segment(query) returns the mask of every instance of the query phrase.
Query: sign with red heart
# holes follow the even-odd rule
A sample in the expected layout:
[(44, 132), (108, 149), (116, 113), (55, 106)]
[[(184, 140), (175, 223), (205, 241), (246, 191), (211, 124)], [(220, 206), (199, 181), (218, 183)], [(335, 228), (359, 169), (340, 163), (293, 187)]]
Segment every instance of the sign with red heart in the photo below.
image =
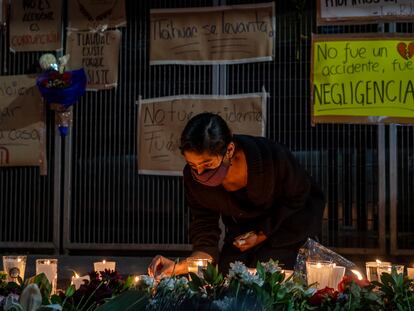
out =
[(414, 42), (410, 42), (407, 46), (407, 44), (403, 42), (399, 42), (397, 45), (397, 50), (400, 55), (406, 60), (411, 59), (414, 54)]

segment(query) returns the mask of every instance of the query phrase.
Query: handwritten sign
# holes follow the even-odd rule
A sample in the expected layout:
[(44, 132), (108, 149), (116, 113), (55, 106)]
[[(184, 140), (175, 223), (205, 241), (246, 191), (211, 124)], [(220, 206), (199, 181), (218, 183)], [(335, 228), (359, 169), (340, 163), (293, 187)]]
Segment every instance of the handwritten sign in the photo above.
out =
[(41, 166), (41, 172), (45, 173), (46, 168), (45, 149), (45, 127), (43, 111), (43, 106), (40, 94), (35, 85), (35, 77), (23, 75), (16, 76), (0, 76), (0, 166)]
[(113, 31), (97, 32), (69, 32), (67, 38), (67, 53), (71, 55), (68, 64), (68, 68), (75, 69), (84, 68), (88, 77), (87, 89), (108, 89), (116, 86), (118, 79), (118, 61), (121, 37), (121, 32), (117, 30)]
[(312, 87), (312, 123), (338, 122), (365, 123), (414, 123), (414, 35), (410, 34), (404, 35), (340, 36), (312, 36), (312, 68), (311, 73)]
[(377, 23), (383, 21), (414, 21), (414, 0), (381, 0), (369, 1), (347, 0), (317, 0), (317, 25), (334, 24)]
[(275, 27), (274, 20), (274, 2), (263, 4), (179, 9), (155, 9), (150, 12), (150, 64), (212, 64), (239, 63), (263, 61), (271, 61), (273, 57)]
[(125, 4), (124, 0), (102, 0), (98, 1), (94, 0), (72, 0), (68, 1), (69, 19), (69, 28), (72, 30), (87, 30), (105, 27), (110, 28), (114, 28), (126, 26)]
[(185, 163), (179, 149), (181, 133), (190, 118), (202, 112), (211, 112), (219, 114), (228, 124), (234, 133), (241, 134), (248, 134), (256, 136), (264, 136), (265, 132), (266, 98), (266, 93), (259, 93), (225, 96), (185, 96), (169, 97), (140, 100), (139, 105), (137, 142), (138, 150), (138, 163), (139, 173), (143, 174), (166, 175), (181, 175)]
[(48, 51), (61, 49), (61, 9), (62, 5), (61, 0), (55, 0), (51, 1), (45, 0), (28, 1), (22, 0), (11, 1), (10, 39), (10, 49), (13, 51)]

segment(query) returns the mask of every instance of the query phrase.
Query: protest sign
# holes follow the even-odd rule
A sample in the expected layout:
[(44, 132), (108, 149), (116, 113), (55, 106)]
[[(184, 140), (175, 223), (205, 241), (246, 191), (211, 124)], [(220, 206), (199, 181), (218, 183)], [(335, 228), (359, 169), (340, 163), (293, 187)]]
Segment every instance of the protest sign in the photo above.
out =
[(11, 3), (10, 26), (10, 49), (13, 51), (48, 51), (61, 49), (61, 16), (62, 4), (61, 0), (46, 1), (42, 0), (35, 1), (13, 0)]
[(121, 37), (121, 33), (118, 29), (113, 31), (97, 32), (69, 32), (67, 38), (67, 52), (70, 56), (67, 68), (74, 69), (84, 68), (88, 78), (87, 89), (108, 89), (116, 86), (118, 79), (118, 62)]
[(312, 87), (311, 101), (312, 105), (312, 123), (340, 122), (351, 123), (412, 123), (414, 119), (414, 40), (413, 34), (383, 35), (361, 35), (331, 36), (315, 35), (312, 39), (311, 83)]
[(275, 26), (274, 17), (274, 3), (267, 3), (263, 4), (226, 6), (199, 8), (169, 9), (152, 9), (150, 15), (151, 20), (150, 27), (150, 64), (212, 64), (241, 63), (263, 61), (269, 61), (273, 59)]
[(256, 136), (264, 136), (265, 132), (266, 100), (266, 92), (259, 93), (223, 96), (206, 95), (202, 96), (182, 96), (148, 99), (139, 101), (138, 125), (137, 130), (138, 164), (139, 172), (143, 174), (168, 175), (181, 175), (185, 163), (178, 147), (181, 133), (189, 119), (197, 114), (204, 112), (211, 112), (219, 114), (228, 124), (232, 131), (237, 134), (248, 134)]
[(35, 84), (35, 77), (23, 75), (15, 76), (0, 76), (0, 166), (40, 166), (42, 175), (46, 173), (45, 142), (45, 132), (44, 111), (41, 96)]

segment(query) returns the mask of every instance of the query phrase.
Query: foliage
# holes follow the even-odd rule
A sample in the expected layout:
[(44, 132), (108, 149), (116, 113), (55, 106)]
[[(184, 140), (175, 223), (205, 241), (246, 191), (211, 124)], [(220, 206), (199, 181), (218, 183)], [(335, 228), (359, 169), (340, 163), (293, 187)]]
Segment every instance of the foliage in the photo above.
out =
[(380, 278), (380, 282), (370, 282), (358, 279), (353, 275), (346, 275), (338, 285), (338, 289), (326, 288), (318, 290), (309, 286), (300, 278), (292, 276), (287, 279), (276, 261), (270, 261), (266, 263), (258, 263), (255, 273), (250, 272), (246, 266), (240, 262), (233, 263), (228, 275), (224, 276), (211, 264), (204, 270), (202, 277), (191, 272), (188, 276), (171, 276), (158, 281), (148, 276), (141, 276), (140, 281), (136, 284), (131, 276), (123, 280), (117, 272), (105, 270), (99, 274), (94, 272), (90, 273), (90, 281), (85, 281), (77, 291), (72, 284), (63, 292), (50, 296), (51, 286), (44, 274), (37, 275), (20, 284), (6, 282), (5, 276), (0, 274), (0, 310), (11, 311), (49, 311), (53, 310), (74, 311), (87, 311), (183, 310), (238, 311), (257, 310), (270, 311), (289, 310), (308, 311), (315, 310), (338, 311), (352, 310), (353, 311), (414, 310), (414, 281), (393, 270), (390, 274), (383, 273)]

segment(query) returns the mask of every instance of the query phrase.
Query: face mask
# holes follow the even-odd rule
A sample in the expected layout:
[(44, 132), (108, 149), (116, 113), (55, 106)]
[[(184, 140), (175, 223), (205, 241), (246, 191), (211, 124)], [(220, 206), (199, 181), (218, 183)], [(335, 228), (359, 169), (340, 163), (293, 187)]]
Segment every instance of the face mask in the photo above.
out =
[(212, 186), (212, 187), (220, 185), (223, 181), (227, 174), (230, 165), (229, 161), (224, 162), (224, 156), (223, 159), (221, 163), (218, 167), (214, 169), (206, 170), (200, 174), (199, 174), (195, 171), (192, 168), (191, 171), (193, 179), (202, 184), (208, 186)]

